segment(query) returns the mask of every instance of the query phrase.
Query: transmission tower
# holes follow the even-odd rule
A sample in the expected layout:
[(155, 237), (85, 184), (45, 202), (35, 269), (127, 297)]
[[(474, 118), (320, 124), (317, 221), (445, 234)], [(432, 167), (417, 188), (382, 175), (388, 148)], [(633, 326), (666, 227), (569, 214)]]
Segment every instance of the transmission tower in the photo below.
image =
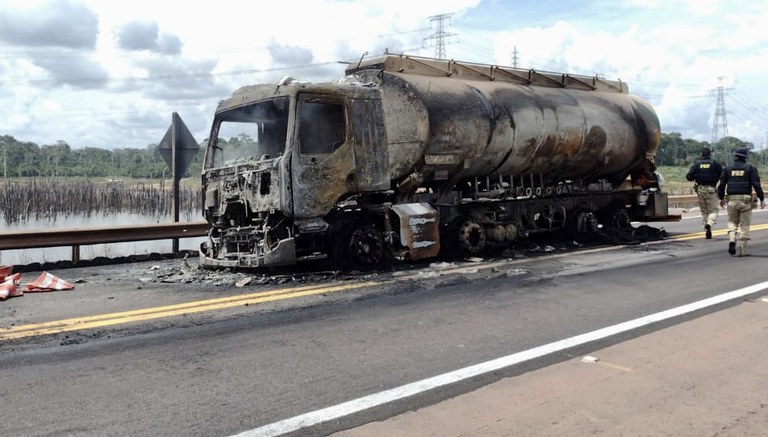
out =
[(512, 66), (513, 68), (517, 68), (518, 66), (519, 57), (519, 53), (516, 46), (515, 45), (512, 54)]
[[(716, 90), (711, 90), (711, 92), (716, 92), (717, 99), (711, 139), (711, 144), (715, 144), (719, 139), (728, 136), (728, 131), (724, 96), (729, 89), (725, 89), (722, 84), (724, 76), (718, 77), (719, 85)], [(717, 134), (722, 133), (722, 136)]]
[(437, 22), (437, 28), (436, 32), (424, 38), (424, 40), (435, 40), (435, 57), (439, 59), (446, 59), (445, 42), (446, 38), (457, 35), (454, 33), (449, 33), (444, 30), (444, 23), (451, 20), (450, 19), (453, 13), (448, 14), (442, 14), (428, 17), (431, 22)]

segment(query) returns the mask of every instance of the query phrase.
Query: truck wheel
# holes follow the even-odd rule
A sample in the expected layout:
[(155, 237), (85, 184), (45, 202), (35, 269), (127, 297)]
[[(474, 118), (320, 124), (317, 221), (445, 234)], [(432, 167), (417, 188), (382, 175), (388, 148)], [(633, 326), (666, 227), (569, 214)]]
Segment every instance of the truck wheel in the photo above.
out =
[(598, 222), (595, 216), (591, 211), (587, 210), (582, 210), (577, 213), (576, 217), (575, 228), (577, 235), (582, 235), (592, 233), (598, 231)]
[(611, 217), (610, 223), (614, 226), (619, 229), (626, 229), (632, 227), (631, 223), (631, 219), (626, 209), (622, 208), (614, 211)]
[(350, 259), (354, 263), (361, 266), (373, 266), (379, 264), (382, 260), (384, 251), (382, 233), (372, 225), (362, 225), (353, 231), (350, 237), (347, 247)]
[(461, 222), (460, 223), (458, 228), (459, 246), (461, 250), (465, 255), (474, 256), (480, 254), (484, 249), (486, 241), (486, 236), (484, 228), (482, 226), (472, 219), (466, 219)]

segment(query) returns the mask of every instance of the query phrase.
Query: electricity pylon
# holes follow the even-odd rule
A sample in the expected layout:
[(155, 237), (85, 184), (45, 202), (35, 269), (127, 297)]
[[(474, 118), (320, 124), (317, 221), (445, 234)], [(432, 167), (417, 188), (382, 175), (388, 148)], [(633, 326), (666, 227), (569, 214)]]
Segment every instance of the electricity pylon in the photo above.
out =
[(444, 30), (444, 22), (450, 20), (450, 17), (454, 14), (442, 14), (428, 17), (431, 22), (437, 22), (437, 31), (434, 33), (424, 38), (425, 41), (429, 39), (435, 40), (435, 57), (439, 59), (446, 59), (445, 41), (447, 37), (455, 36), (455, 33), (449, 33)]
[[(717, 99), (711, 139), (711, 144), (715, 144), (719, 139), (728, 136), (728, 132), (726, 112), (724, 95), (731, 89), (725, 89), (722, 84), (724, 76), (718, 77), (719, 85), (716, 90), (711, 90), (711, 92), (716, 92)], [(718, 134), (722, 132), (722, 136)]]

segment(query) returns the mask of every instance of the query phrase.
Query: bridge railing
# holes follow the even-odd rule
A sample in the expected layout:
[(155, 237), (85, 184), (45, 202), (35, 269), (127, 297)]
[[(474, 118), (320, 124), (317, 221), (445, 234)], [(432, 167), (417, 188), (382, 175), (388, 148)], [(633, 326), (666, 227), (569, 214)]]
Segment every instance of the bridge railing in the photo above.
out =
[(680, 195), (668, 196), (668, 207), (682, 208), (694, 206), (698, 206), (698, 197), (695, 193), (690, 195)]
[(206, 235), (210, 225), (204, 221), (168, 223), (79, 228), (55, 228), (48, 230), (38, 230), (7, 232), (0, 233), (0, 250), (23, 249), (70, 246), (72, 250), (72, 261), (80, 261), (80, 245), (105, 244), (124, 242), (201, 237)]

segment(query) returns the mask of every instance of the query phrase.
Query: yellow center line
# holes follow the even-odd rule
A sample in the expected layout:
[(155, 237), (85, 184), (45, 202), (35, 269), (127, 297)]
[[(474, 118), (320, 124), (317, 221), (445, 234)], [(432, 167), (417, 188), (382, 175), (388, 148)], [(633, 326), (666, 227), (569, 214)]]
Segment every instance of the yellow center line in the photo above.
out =
[(376, 282), (362, 282), (328, 287), (309, 286), (255, 293), (239, 296), (198, 301), (188, 303), (106, 314), (19, 326), (0, 331), (0, 341), (14, 339), (86, 329), (90, 329), (127, 323), (216, 310), (314, 295), (344, 291), (376, 285)]
[[(696, 239), (704, 237), (704, 232), (696, 232), (698, 233), (693, 233), (676, 236), (671, 238), (673, 240), (678, 240), (682, 241)], [(768, 229), (768, 224), (762, 224), (758, 225), (754, 225), (750, 227), (750, 231), (755, 231), (764, 230)], [(727, 229), (717, 230), (712, 231), (712, 235), (715, 236), (727, 235)]]

